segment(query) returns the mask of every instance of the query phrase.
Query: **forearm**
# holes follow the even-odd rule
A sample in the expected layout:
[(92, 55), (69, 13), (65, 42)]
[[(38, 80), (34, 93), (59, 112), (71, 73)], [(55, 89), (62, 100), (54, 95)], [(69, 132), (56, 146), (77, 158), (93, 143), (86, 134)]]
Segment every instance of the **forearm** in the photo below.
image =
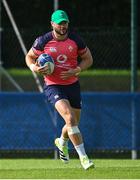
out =
[(78, 65), (81, 69), (81, 71), (83, 71), (87, 69), (92, 65), (92, 61), (89, 61), (89, 59), (84, 59), (86, 60), (81, 61), (79, 65)]
[(28, 55), (27, 54), (25, 60), (28, 67), (30, 67), (31, 64), (35, 64), (35, 60)]
[(26, 63), (29, 68), (33, 71), (34, 71), (35, 63), (37, 61), (35, 61), (37, 57), (33, 52), (32, 49), (30, 49), (25, 58)]
[(87, 52), (83, 55), (81, 57), (81, 61), (79, 65), (78, 65), (81, 69), (81, 71), (88, 69), (93, 63), (93, 59), (91, 53), (89, 49), (87, 49)]

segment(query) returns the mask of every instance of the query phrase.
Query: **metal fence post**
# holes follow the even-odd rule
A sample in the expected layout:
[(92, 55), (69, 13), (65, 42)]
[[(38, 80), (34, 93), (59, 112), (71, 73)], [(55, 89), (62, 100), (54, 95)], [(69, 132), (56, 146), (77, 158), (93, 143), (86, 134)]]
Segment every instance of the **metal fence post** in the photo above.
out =
[[(131, 0), (131, 91), (132, 93), (136, 91), (137, 87), (137, 0)], [(132, 110), (132, 153), (131, 155), (132, 159), (136, 159), (137, 157), (137, 151), (135, 150), (136, 144), (135, 145), (136, 139), (136, 133), (135, 129), (136, 123), (135, 125), (136, 121), (135, 110), (135, 106), (134, 97), (132, 100), (131, 108), (132, 106), (131, 112)]]

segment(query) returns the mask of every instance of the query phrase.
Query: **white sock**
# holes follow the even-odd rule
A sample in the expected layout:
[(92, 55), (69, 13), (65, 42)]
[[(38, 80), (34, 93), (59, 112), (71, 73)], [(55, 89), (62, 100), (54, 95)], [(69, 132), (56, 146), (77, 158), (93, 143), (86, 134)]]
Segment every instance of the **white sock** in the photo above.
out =
[(85, 147), (84, 149), (84, 144), (82, 142), (82, 144), (75, 146), (75, 148), (79, 156), (79, 157), (84, 156), (86, 156)]
[(61, 146), (68, 146), (68, 143), (69, 139), (68, 138), (64, 138), (61, 134), (61, 137), (59, 138), (59, 142)]

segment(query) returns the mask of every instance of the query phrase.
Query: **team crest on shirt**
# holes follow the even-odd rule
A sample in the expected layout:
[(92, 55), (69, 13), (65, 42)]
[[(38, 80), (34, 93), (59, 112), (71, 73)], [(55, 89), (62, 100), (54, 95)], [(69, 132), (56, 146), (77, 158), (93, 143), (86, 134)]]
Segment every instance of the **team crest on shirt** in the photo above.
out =
[(70, 46), (68, 48), (71, 53), (73, 49), (73, 48), (70, 44)]
[(57, 51), (55, 47), (50, 47), (50, 52), (57, 52)]

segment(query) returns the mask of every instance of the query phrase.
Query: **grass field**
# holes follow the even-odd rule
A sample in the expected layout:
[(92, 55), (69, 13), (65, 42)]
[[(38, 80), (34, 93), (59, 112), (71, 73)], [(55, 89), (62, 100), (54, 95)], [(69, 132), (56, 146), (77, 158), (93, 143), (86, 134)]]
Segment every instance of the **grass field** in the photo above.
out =
[[(121, 76), (119, 75), (123, 76), (130, 75), (131, 73), (131, 71), (129, 70), (114, 70), (104, 69), (106, 70), (102, 69), (104, 70), (97, 69), (93, 69), (91, 70), (84, 71), (79, 75), (82, 76), (93, 76), (97, 75), (102, 76), (110, 75)], [(29, 75), (30, 75), (33, 73), (27, 68), (25, 69), (9, 69), (7, 70), (9, 74), (10, 73), (12, 75), (19, 75), (17, 76), (21, 75), (26, 75), (24, 76)], [(138, 75), (140, 75), (140, 70), (138, 70)]]
[(69, 164), (63, 164), (60, 160), (40, 159), (1, 159), (0, 162), (0, 178), (5, 179), (114, 179), (140, 179), (140, 160), (107, 160), (109, 159), (105, 160), (104, 159), (100, 160), (94, 160), (96, 167), (92, 169), (86, 171), (81, 168), (79, 161), (80, 160), (72, 159)]
[[(80, 74), (80, 78), (81, 90), (84, 91), (96, 91), (100, 92), (104, 91), (108, 92), (111, 91), (111, 92), (115, 91), (128, 92), (130, 91), (131, 83), (131, 71), (129, 70), (117, 70), (101, 69), (103, 70), (97, 69), (91, 69), (93, 70), (84, 71)], [(7, 69), (8, 72), (13, 78), (20, 86), (25, 92), (28, 91), (32, 92), (33, 91), (38, 91), (38, 89), (35, 81), (33, 77), (32, 73), (28, 68), (22, 69), (16, 68), (18, 69)], [(16, 91), (16, 88), (10, 83), (9, 82), (5, 76), (1, 74), (1, 87), (2, 91)], [(138, 70), (138, 78), (137, 76), (138, 81), (138, 83), (137, 81), (138, 86), (137, 90), (140, 91), (140, 70)], [(42, 85), (43, 85), (43, 77), (40, 75), (38, 75), (39, 78)]]

